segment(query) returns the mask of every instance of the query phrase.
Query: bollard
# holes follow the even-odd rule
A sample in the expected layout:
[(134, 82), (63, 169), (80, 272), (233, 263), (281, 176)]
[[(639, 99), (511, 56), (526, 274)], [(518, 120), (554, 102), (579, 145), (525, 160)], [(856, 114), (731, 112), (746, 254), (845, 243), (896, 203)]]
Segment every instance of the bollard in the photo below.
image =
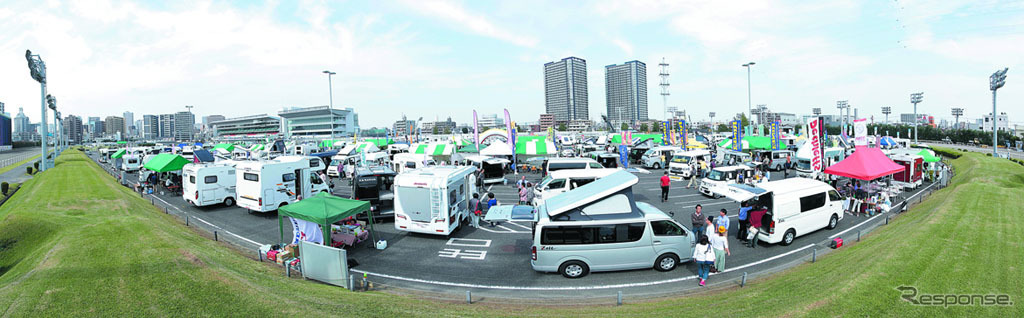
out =
[(813, 249), (812, 252), (812, 263), (816, 262), (816, 254), (817, 250), (815, 249)]
[(471, 291), (466, 290), (466, 300), (467, 304), (472, 304)]
[(185, 220), (186, 218), (186, 225), (187, 227), (190, 226), (189, 218), (186, 214)]
[(354, 276), (349, 275), (349, 280), (348, 289), (351, 291), (355, 291), (356, 289), (355, 285)]
[(621, 306), (623, 302), (623, 298), (622, 293), (623, 292), (619, 291), (617, 293), (617, 306)]
[(885, 225), (888, 225), (889, 221), (889, 216), (886, 216), (885, 221)]
[(257, 253), (259, 261), (262, 262), (263, 262), (263, 253), (261, 253), (259, 249), (257, 249)]
[(744, 287), (747, 279), (748, 273), (746, 272), (744, 272), (741, 281), (741, 287)]
[(290, 273), (290, 265), (289, 267), (286, 261), (284, 264), (285, 270), (287, 277), (291, 278)]
[(859, 243), (861, 236), (861, 230), (858, 230), (857, 235), (857, 240)]
[(169, 214), (167, 207), (164, 207), (165, 214)]
[(218, 236), (218, 232), (216, 231), (214, 231), (214, 235), (215, 241), (219, 241)]

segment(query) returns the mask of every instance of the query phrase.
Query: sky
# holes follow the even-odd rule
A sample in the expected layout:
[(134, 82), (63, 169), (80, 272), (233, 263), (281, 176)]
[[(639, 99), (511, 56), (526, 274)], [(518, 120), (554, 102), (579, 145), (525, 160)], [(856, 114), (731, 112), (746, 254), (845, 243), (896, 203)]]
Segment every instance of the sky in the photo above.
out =
[(332, 70), (334, 107), (351, 107), (358, 113), (361, 128), (389, 126), (403, 114), (411, 119), (472, 121), (472, 110), (491, 115), (507, 108), (516, 122), (535, 122), (544, 111), (543, 64), (573, 55), (587, 60), (590, 118), (598, 120), (605, 111), (604, 66), (638, 59), (647, 64), (648, 108), (652, 118), (664, 117), (658, 65), (663, 57), (670, 66), (668, 106), (688, 111), (692, 120), (705, 120), (713, 110), (719, 120), (747, 110), (747, 70), (740, 65), (753, 61), (750, 76), (752, 105), (764, 104), (773, 111), (808, 114), (817, 106), (826, 114), (837, 114), (836, 101), (845, 99), (865, 118), (882, 121), (881, 106), (892, 106), (891, 119), (913, 111), (910, 93), (925, 92), (917, 111), (951, 119), (951, 107), (964, 107), (964, 117), (973, 120), (991, 112), (992, 97), (987, 76), (1008, 66), (1006, 86), (998, 91), (999, 112), (1008, 112), (1011, 122), (1024, 122), (1024, 2), (942, 0), (938, 1), (713, 1), (670, 0), (592, 1), (158, 1), (51, 0), (19, 1), (0, 1), (0, 99), (13, 115), (21, 106), (34, 123), (39, 120), (40, 86), (30, 78), (24, 57), (26, 48), (42, 56), (48, 68), (48, 92), (56, 97), (62, 114), (104, 117), (130, 111), (140, 120), (142, 115), (184, 111), (189, 104), (197, 117), (214, 114), (234, 117), (277, 112), (283, 108), (328, 105), (330, 88), (324, 70)]

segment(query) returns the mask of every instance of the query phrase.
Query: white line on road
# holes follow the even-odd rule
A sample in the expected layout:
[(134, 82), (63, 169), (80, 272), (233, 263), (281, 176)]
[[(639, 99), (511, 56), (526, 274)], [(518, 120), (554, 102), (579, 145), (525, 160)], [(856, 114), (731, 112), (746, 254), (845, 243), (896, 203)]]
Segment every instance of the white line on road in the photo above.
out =
[(266, 245), (241, 236), (226, 230), (203, 219), (199, 217), (194, 216), (187, 212), (155, 195), (150, 195), (154, 198), (175, 209), (191, 218), (195, 219), (216, 229), (225, 233), (236, 237), (244, 241), (248, 242), (257, 246)]
[(505, 223), (508, 224), (510, 224), (518, 226), (528, 230), (532, 230), (532, 228), (522, 225), (519, 224), (512, 221), (509, 221)]

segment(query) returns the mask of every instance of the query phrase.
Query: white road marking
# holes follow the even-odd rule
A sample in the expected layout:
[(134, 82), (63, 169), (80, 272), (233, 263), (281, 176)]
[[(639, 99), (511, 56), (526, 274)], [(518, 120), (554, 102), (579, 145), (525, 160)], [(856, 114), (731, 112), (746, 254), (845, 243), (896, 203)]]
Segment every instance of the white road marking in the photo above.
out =
[(471, 259), (474, 260), (484, 260), (486, 256), (486, 251), (467, 250), (453, 249), (446, 248), (439, 251), (438, 254), (439, 257), (450, 258)]
[(477, 228), (477, 229), (482, 230), (487, 232), (496, 233), (509, 234), (513, 234), (528, 233), (528, 232), (509, 230), (511, 231), (500, 231), (492, 230), (487, 228), (487, 225), (482, 225)]
[[(738, 203), (730, 201), (726, 201), (728, 202), (719, 202), (715, 203), (701, 204), (702, 208), (704, 207), (717, 205), (728, 204), (738, 204)], [(685, 209), (688, 208), (694, 208), (697, 206), (695, 205), (690, 205), (686, 206), (680, 207)], [(679, 202), (682, 203), (684, 202)]]
[(680, 198), (685, 197), (700, 196), (704, 196), (703, 194), (699, 193), (695, 194), (679, 195), (670, 195), (669, 198)]
[(446, 243), (446, 245), (456, 246), (479, 247), (485, 247), (485, 248), (490, 246), (492, 241), (490, 240), (478, 239), (456, 238), (450, 238)]
[(195, 219), (216, 229), (223, 232), (236, 237), (242, 240), (257, 246), (266, 245), (236, 234), (226, 230), (203, 219), (195, 216), (164, 200), (158, 196), (154, 195), (149, 195), (152, 197), (175, 209), (193, 219)]
[(516, 231), (512, 229), (501, 225), (502, 224), (496, 224), (495, 226), (506, 230), (511, 232), (515, 232)]
[(516, 223), (513, 221), (509, 221), (505, 223), (518, 226), (528, 230), (532, 230), (532, 228)]

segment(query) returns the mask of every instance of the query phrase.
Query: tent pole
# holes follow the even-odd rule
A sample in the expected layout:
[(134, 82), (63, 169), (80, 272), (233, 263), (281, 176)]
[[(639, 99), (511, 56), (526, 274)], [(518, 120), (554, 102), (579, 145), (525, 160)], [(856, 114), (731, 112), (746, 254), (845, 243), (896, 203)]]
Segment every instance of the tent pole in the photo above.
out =
[(283, 244), (284, 240), (283, 239), (283, 217), (282, 217), (279, 212), (278, 218), (279, 220), (279, 234), (280, 232), (279, 245), (282, 244)]
[(371, 233), (371, 237), (372, 241), (371, 245), (375, 248), (377, 240), (376, 237), (375, 233), (374, 222), (372, 212), (371, 210), (367, 210), (366, 212), (368, 216), (369, 224), (370, 222)]

